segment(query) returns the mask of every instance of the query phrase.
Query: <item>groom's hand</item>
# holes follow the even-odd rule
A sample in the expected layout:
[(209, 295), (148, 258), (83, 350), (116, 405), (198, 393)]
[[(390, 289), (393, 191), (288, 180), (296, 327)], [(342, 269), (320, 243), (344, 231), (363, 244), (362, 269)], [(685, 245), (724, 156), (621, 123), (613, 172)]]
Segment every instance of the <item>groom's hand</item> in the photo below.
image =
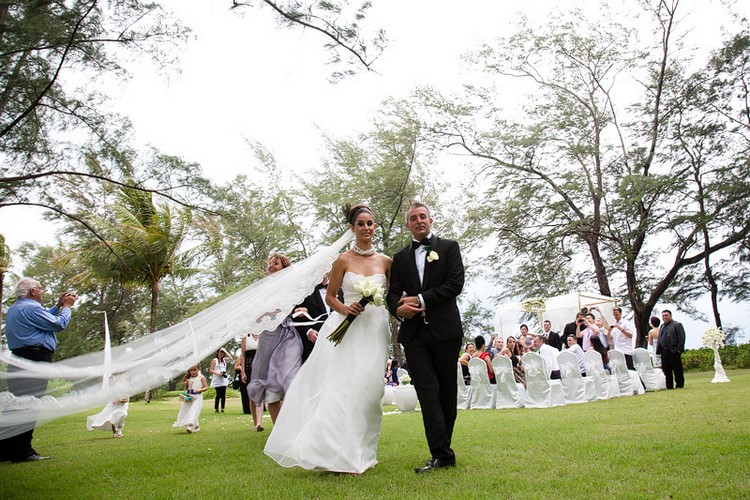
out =
[(414, 296), (407, 296), (399, 299), (399, 305), (396, 311), (397, 315), (402, 318), (410, 319), (417, 315), (421, 313), (424, 309), (420, 307), (420, 303), (418, 297)]

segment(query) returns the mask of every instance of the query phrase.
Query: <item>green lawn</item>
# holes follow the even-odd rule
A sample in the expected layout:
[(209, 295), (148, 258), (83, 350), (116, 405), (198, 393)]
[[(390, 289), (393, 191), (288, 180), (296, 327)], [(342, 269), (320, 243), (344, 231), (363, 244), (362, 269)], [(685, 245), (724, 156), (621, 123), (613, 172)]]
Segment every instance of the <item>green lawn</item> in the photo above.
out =
[(750, 498), (750, 370), (729, 370), (730, 384), (711, 384), (712, 372), (687, 373), (686, 389), (549, 409), (483, 410), (460, 411), (453, 440), (459, 467), (416, 476), (411, 470), (429, 459), (419, 413), (384, 415), (378, 456), (381, 463), (361, 476), (314, 472), (279, 467), (261, 452), (269, 432), (253, 433), (249, 417), (241, 414), (239, 399), (229, 399), (227, 414), (213, 414), (212, 401), (206, 401), (201, 420), (201, 433), (192, 435), (171, 427), (179, 406), (177, 400), (132, 403), (122, 439), (114, 440), (109, 433), (85, 430), (85, 414), (60, 419), (36, 430), (34, 445), (41, 453), (52, 455), (52, 460), (36, 463), (0, 464), (0, 498), (322, 498), (468, 498), (491, 497), (546, 498)]

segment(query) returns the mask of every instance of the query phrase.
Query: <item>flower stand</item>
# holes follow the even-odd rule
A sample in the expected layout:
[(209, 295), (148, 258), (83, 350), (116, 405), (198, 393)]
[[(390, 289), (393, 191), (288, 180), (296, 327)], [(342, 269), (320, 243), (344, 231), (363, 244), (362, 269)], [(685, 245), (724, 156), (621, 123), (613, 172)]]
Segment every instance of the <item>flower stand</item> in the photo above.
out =
[(393, 388), (393, 392), (396, 405), (399, 410), (403, 412), (410, 412), (415, 410), (417, 402), (417, 396), (416, 391), (412, 385), (401, 385)]
[(714, 362), (715, 374), (712, 383), (723, 383), (730, 382), (730, 380), (727, 376), (723, 367), (720, 357), (718, 346), (714, 344), (713, 348), (714, 356)]
[(385, 406), (394, 405), (394, 388), (390, 385), (386, 385), (384, 389), (384, 394), (382, 400), (382, 405)]

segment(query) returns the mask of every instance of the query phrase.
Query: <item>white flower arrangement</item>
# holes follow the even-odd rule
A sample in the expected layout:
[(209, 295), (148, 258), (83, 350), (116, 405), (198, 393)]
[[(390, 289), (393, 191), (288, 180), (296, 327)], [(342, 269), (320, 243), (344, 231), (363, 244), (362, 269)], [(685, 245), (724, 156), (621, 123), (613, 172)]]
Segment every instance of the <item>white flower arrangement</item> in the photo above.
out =
[(407, 374), (403, 374), (399, 379), (399, 384), (402, 385), (410, 385), (411, 383), (411, 379), (409, 375)]
[(538, 313), (546, 311), (546, 298), (534, 298), (532, 299), (528, 299), (522, 302), (521, 305), (524, 311), (530, 313)]
[(726, 337), (725, 333), (719, 328), (710, 328), (705, 331), (702, 337), (702, 341), (704, 346), (709, 348), (720, 347), (725, 346), (724, 341)]
[(437, 252), (433, 250), (434, 251), (430, 251), (427, 257), (427, 262), (431, 262), (430, 263), (434, 261), (439, 260), (439, 256)]

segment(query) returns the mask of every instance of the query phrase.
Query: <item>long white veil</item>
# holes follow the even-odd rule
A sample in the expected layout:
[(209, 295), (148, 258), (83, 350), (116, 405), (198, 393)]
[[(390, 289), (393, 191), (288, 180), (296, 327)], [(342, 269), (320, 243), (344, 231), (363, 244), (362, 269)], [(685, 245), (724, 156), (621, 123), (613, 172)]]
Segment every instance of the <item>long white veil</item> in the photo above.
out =
[(172, 380), (231, 340), (247, 333), (273, 330), (283, 318), (313, 290), (343, 248), (353, 237), (352, 231), (347, 231), (336, 242), (302, 261), (258, 281), (203, 311), (175, 325), (105, 351), (96, 352), (52, 363), (34, 362), (13, 355), (7, 352), (0, 354), (0, 360), (14, 366), (13, 370), (0, 372), (0, 378), (64, 380), (63, 386), (55, 389), (61, 394), (56, 396), (51, 386), (45, 394), (17, 396), (9, 392), (0, 392), (0, 439), (4, 439), (56, 418), (104, 405), (123, 396), (138, 394)]

